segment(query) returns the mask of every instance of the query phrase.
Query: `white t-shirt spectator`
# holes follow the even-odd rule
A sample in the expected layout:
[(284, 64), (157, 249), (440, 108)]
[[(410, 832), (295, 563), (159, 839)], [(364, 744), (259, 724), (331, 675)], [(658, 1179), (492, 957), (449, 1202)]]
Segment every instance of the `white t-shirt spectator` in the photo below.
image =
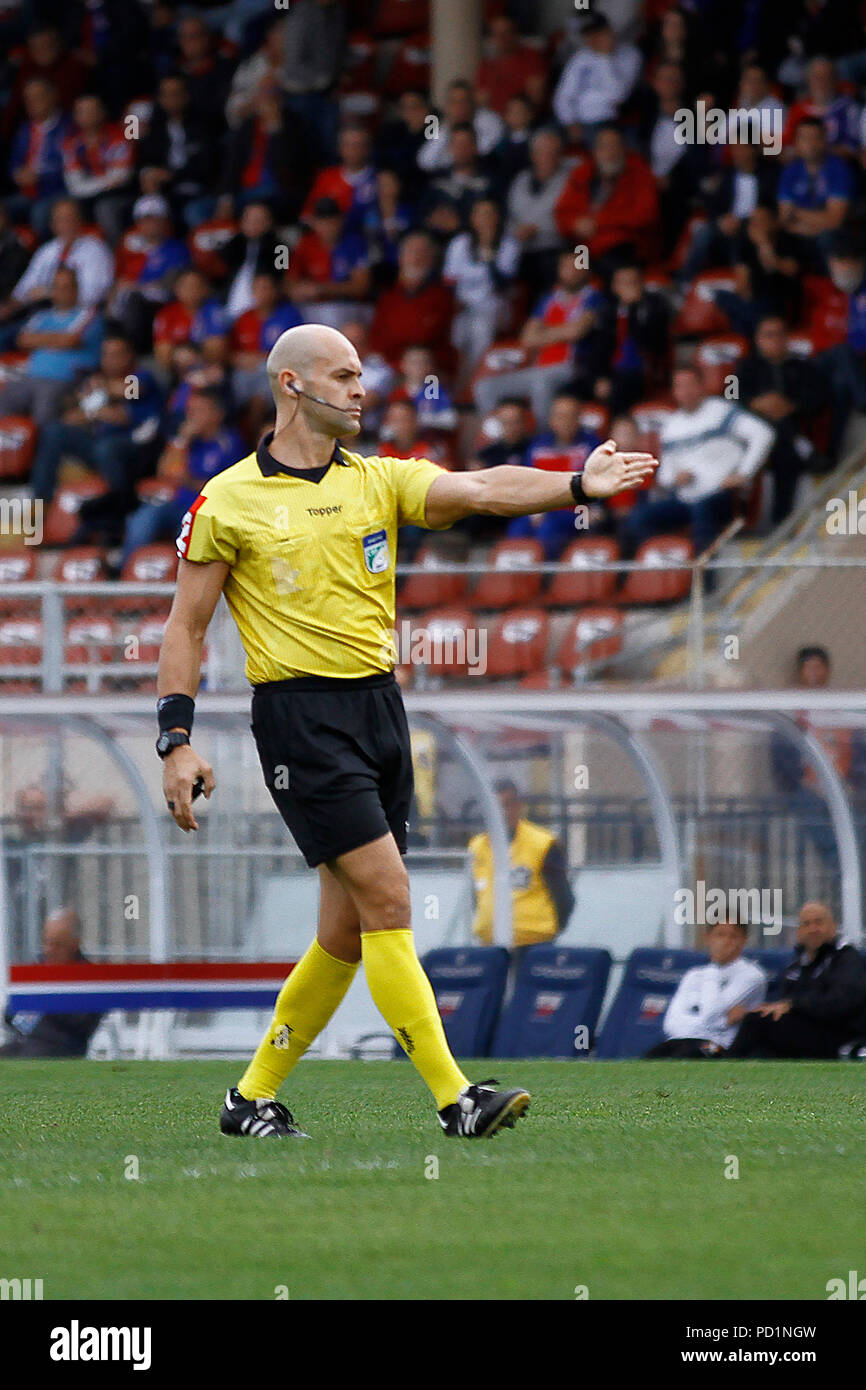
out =
[(725, 965), (709, 964), (689, 969), (683, 977), (666, 1011), (662, 1027), (667, 1039), (705, 1039), (726, 1048), (731, 1044), (739, 1026), (727, 1024), (727, 1014), (734, 1005), (741, 1005), (748, 1009), (754, 1008), (766, 998), (766, 974), (756, 965), (741, 957)]
[(639, 50), (631, 44), (620, 44), (611, 54), (599, 54), (588, 48), (581, 48), (572, 56), (563, 71), (553, 97), (553, 109), (558, 120), (565, 126), (573, 124), (596, 124), (614, 119), (618, 108), (631, 92), (641, 68), (641, 56)]
[[(489, 263), (478, 257), (471, 233), (463, 232), (453, 237), (447, 247), (443, 268), (443, 278), (454, 285), (456, 298), (462, 307), (479, 307), (498, 297), (501, 291), (494, 281)], [(512, 279), (516, 273), (520, 257), (520, 246), (514, 238), (506, 234), (501, 240), (493, 263), (500, 274), (507, 280)]]
[[(676, 410), (664, 419), (660, 428), (660, 463), (656, 476), (657, 486), (673, 490), (684, 503), (696, 502), (719, 490), (724, 478), (735, 474), (744, 484), (754, 477), (770, 453), (775, 437), (775, 430), (761, 419), (735, 404), (717, 397), (709, 397), (693, 411)], [(674, 479), (684, 471), (694, 475), (691, 482), (677, 487)]]
[[(446, 170), (450, 167), (450, 128), (446, 122), (440, 121), (438, 134), (435, 138), (425, 139), (417, 155), (417, 162), (420, 168), (426, 172)], [(505, 126), (503, 120), (494, 112), (486, 108), (478, 108), (472, 121), (479, 155), (483, 157), (489, 155), (505, 134)]]
[(25, 272), (13, 290), (12, 298), (21, 302), (28, 300), (33, 290), (44, 289), (47, 297), (58, 266), (62, 263), (75, 271), (78, 282), (78, 303), (88, 308), (95, 307), (107, 296), (114, 280), (114, 263), (110, 250), (99, 236), (84, 234), (76, 238), (64, 257), (64, 243), (57, 237), (36, 250)]

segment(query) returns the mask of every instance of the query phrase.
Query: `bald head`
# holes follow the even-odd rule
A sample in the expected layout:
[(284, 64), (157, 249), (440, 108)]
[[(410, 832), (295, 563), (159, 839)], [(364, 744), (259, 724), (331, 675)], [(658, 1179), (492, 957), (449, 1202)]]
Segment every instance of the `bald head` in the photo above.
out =
[(45, 962), (52, 964), (63, 964), (74, 960), (80, 948), (80, 922), (77, 914), (71, 907), (54, 911), (45, 919), (42, 935), (42, 952)]
[(354, 351), (350, 342), (342, 333), (330, 327), (319, 324), (303, 324), (284, 331), (275, 343), (267, 359), (267, 370), (276, 405), (280, 405), (285, 389), (280, 379), (282, 372), (291, 372), (292, 376), (288, 380), (297, 380), (299, 385), (303, 385), (304, 378), (314, 372), (320, 363), (324, 363), (334, 354)]
[(797, 934), (797, 941), (811, 955), (836, 936), (837, 928), (832, 912), (826, 904), (817, 901), (805, 902), (800, 909)]
[(360, 409), (364, 391), (360, 383), (361, 365), (356, 349), (345, 335), (329, 326), (318, 324), (303, 324), (287, 330), (278, 338), (267, 359), (267, 372), (276, 407), (278, 428), (298, 423), (335, 438), (344, 435), (356, 435), (360, 429)]

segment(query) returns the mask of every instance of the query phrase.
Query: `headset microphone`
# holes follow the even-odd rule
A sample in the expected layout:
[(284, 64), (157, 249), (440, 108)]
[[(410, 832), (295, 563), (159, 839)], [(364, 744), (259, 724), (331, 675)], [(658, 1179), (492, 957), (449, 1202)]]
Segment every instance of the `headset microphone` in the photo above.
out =
[(342, 413), (354, 413), (355, 407), (346, 408), (327, 401), (323, 398), (306, 392), (299, 388), (296, 383), (291, 382), (287, 389), (292, 390), (297, 396), (302, 396), (326, 407)]

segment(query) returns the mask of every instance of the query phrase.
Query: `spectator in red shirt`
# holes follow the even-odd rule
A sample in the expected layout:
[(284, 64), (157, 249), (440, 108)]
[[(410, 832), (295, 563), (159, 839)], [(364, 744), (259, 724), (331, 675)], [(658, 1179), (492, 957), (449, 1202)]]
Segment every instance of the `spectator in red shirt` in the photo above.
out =
[(437, 248), (427, 233), (417, 231), (406, 234), (400, 245), (398, 275), (395, 284), (380, 294), (370, 332), (370, 347), (378, 351), (396, 368), (405, 349), (413, 344), (429, 346), (435, 354), (438, 369), (450, 374), (454, 365), (454, 352), (450, 341), (455, 307), (453, 291), (441, 281), (437, 268)]
[(783, 143), (786, 157), (793, 157), (797, 128), (803, 119), (808, 117), (822, 119), (826, 132), (828, 153), (844, 157), (853, 157), (859, 152), (860, 138), (860, 109), (856, 101), (841, 90), (834, 63), (829, 58), (815, 57), (809, 65), (807, 76), (807, 88), (804, 96), (791, 105), (783, 131)]
[(370, 158), (371, 148), (369, 135), (362, 125), (346, 124), (341, 131), (338, 142), (341, 164), (322, 169), (316, 177), (305, 202), (302, 217), (308, 221), (316, 204), (323, 198), (332, 198), (347, 219), (347, 229), (355, 231), (359, 229), (366, 210), (376, 199), (376, 174)]
[(155, 317), (153, 329), (154, 354), (159, 365), (166, 371), (184, 373), (197, 361), (205, 365), (224, 365), (228, 357), (228, 315), (214, 295), (206, 277), (198, 269), (190, 268), (179, 273), (174, 285), (175, 298), (161, 309)]
[(581, 163), (571, 172), (556, 206), (556, 221), (561, 234), (576, 244), (587, 246), (596, 271), (602, 268), (600, 262), (610, 258), (612, 252), (624, 250), (644, 264), (658, 255), (660, 228), (659, 202), (655, 182), (648, 166), (640, 156), (627, 150), (622, 134), (614, 126), (604, 126), (598, 132), (592, 158)]
[(132, 199), (133, 157), (132, 142), (126, 139), (121, 126), (107, 122), (106, 108), (98, 95), (83, 95), (76, 100), (73, 110), (74, 128), (63, 143), (63, 168), (65, 185), (71, 195), (82, 202), (87, 218), (96, 222), (111, 242), (119, 240)]
[(417, 407), (409, 398), (391, 400), (387, 408), (381, 431), (381, 439), (388, 456), (400, 459), (431, 459), (443, 466), (449, 466), (442, 443), (436, 441), (432, 436), (424, 437), (420, 434)]
[(489, 55), (479, 64), (476, 85), (480, 105), (503, 115), (510, 97), (526, 95), (534, 105), (541, 106), (545, 96), (545, 65), (541, 54), (521, 41), (513, 20), (508, 15), (501, 15), (491, 21), (489, 31)]
[(474, 394), (477, 407), (485, 415), (491, 414), (504, 397), (529, 397), (539, 428), (546, 428), (550, 406), (555, 393), (573, 380), (578, 381), (582, 390), (590, 395), (601, 364), (603, 340), (600, 330), (604, 308), (603, 296), (590, 282), (589, 271), (575, 263), (573, 251), (560, 252), (557, 265), (557, 278), (553, 289), (536, 304), (521, 333), (520, 344), (527, 354), (526, 365), (494, 375), (483, 376), (475, 383)]
[(311, 229), (302, 236), (291, 252), (286, 281), (290, 296), (297, 304), (304, 304), (307, 321), (324, 323), (339, 329), (346, 318), (356, 318), (370, 292), (371, 274), (367, 244), (359, 234), (345, 231), (344, 219), (336, 200), (323, 197), (315, 204), (309, 219)]

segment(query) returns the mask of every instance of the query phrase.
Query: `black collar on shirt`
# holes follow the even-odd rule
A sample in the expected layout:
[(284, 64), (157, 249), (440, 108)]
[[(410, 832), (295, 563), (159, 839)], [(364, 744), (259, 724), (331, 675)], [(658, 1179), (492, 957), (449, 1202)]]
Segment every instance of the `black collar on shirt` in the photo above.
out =
[(326, 465), (315, 469), (295, 469), (281, 463), (272, 456), (269, 447), (273, 439), (273, 430), (262, 438), (256, 450), (256, 459), (262, 475), (268, 477), (282, 473), (312, 481), (319, 481), (333, 462), (349, 467), (348, 462), (342, 455), (339, 445), (335, 443), (331, 458)]

